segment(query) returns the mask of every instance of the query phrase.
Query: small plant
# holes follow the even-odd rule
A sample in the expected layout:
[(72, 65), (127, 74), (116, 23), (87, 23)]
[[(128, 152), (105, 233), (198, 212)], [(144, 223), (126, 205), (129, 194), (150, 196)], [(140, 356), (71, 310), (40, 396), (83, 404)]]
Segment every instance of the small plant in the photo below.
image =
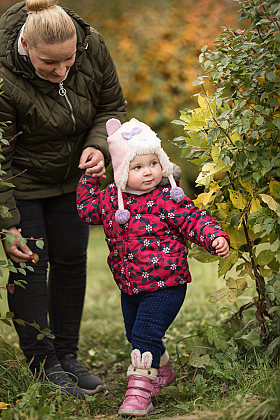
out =
[[(49, 329), (40, 330), (40, 326), (35, 322), (31, 324), (23, 320), (14, 318), (14, 314), (11, 312), (7, 312), (4, 316), (0, 313), (0, 321), (10, 326), (12, 320), (21, 325), (29, 324), (39, 330), (38, 339), (42, 339), (45, 335), (50, 338), (54, 338)], [(0, 276), (3, 280), (4, 275), (3, 270), (7, 270), (9, 272), (18, 272), (24, 276), (26, 275), (26, 270), (34, 271), (34, 268), (24, 263), (20, 263), (16, 268), (11, 259), (0, 260)], [(15, 137), (10, 140), (10, 142), (3, 138), (4, 129), (1, 126), (4, 127), (9, 124), (9, 120), (5, 122), (0, 122), (0, 155), (0, 160), (4, 161), (3, 150), (10, 145), (11, 142), (15, 141)], [(2, 298), (1, 290), (4, 289), (13, 294), (16, 286), (25, 288), (26, 280), (19, 279), (12, 284), (0, 285), (0, 298)], [(10, 248), (15, 240), (18, 239), (16, 235), (11, 234), (9, 230), (3, 229), (0, 233), (1, 239), (5, 241), (7, 247)], [(7, 187), (12, 188), (15, 186), (8, 180), (2, 178), (7, 174), (1, 167), (1, 162), (0, 164), (0, 188)], [(44, 243), (42, 239), (26, 238), (21, 237), (20, 240), (21, 245), (23, 246), (27, 243), (27, 239), (36, 241), (36, 246), (42, 250)], [(7, 218), (11, 217), (9, 210), (6, 206), (0, 204), (0, 218)], [(35, 263), (38, 261), (38, 255), (34, 253), (33, 255), (32, 262)], [(4, 79), (0, 78), (0, 89), (2, 89)]]
[[(190, 348), (190, 344), (186, 344), (190, 353), (190, 365), (201, 367), (206, 365), (216, 373), (218, 365), (221, 377), (231, 377), (236, 359), (251, 352), (252, 358), (256, 352), (265, 359), (275, 360), (280, 354), (280, 177), (280, 92), (280, 3), (274, 0), (237, 0), (241, 6), (241, 18), (251, 20), (251, 27), (247, 30), (225, 28), (216, 41), (216, 49), (210, 52), (205, 45), (198, 60), (205, 74), (192, 83), (203, 90), (197, 95), (199, 107), (193, 110), (184, 108), (179, 119), (172, 122), (183, 126), (184, 136), (174, 139), (175, 145), (181, 142), (182, 156), (200, 167), (200, 172), (196, 181), (197, 185), (204, 187), (204, 191), (194, 200), (196, 205), (209, 211), (228, 233), (231, 239), (231, 255), (226, 260), (210, 256), (196, 246), (190, 246), (190, 256), (205, 263), (218, 260), (218, 273), (225, 278), (225, 287), (214, 293), (209, 300), (214, 302), (226, 297), (233, 302), (254, 284), (255, 288), (251, 301), (242, 306), (223, 326), (204, 329), (197, 338), (197, 346)], [(230, 327), (234, 320), (243, 320), (244, 311), (255, 306), (255, 319), (239, 324), (239, 330)], [(209, 95), (204, 85), (207, 79), (215, 88), (215, 93)]]

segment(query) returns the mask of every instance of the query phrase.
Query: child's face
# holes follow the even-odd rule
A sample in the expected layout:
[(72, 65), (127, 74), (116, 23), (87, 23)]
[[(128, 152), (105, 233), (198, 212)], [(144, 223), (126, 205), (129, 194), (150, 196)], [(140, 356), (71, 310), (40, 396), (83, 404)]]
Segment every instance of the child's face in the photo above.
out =
[(162, 169), (157, 155), (153, 154), (149, 154), (145, 155), (138, 155), (130, 162), (128, 176), (127, 187), (139, 191), (147, 191), (157, 186), (162, 178)]

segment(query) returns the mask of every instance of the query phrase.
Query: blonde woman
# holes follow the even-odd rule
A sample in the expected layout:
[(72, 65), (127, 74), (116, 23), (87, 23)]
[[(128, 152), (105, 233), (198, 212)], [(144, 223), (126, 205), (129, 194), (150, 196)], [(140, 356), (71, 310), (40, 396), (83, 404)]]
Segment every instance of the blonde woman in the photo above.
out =
[[(0, 19), (0, 73), (3, 79), (3, 92), (0, 96), (0, 122), (10, 121), (4, 129), (3, 137), (11, 142), (4, 152), (5, 160), (1, 161), (2, 168), (6, 173), (5, 178), (11, 178), (15, 188), (1, 187), (0, 203), (9, 209), (11, 217), (0, 220), (0, 229), (6, 229), (16, 237), (11, 248), (3, 241), (6, 254), (16, 264), (32, 260), (34, 251), (39, 255), (39, 261), (24, 278), (27, 282), (26, 288), (16, 287), (14, 293), (8, 293), (9, 307), (15, 317), (31, 323), (36, 322), (42, 329), (49, 327), (55, 336), (54, 340), (45, 337), (41, 340), (37, 340), (37, 331), (34, 327), (15, 324), (21, 347), (33, 373), (37, 375), (43, 365), (43, 378), (63, 387), (67, 392), (75, 396), (91, 395), (104, 389), (102, 381), (88, 372), (77, 360), (78, 342), (86, 282), (86, 254), (89, 229), (78, 218), (75, 201), (75, 192), (78, 180), (84, 171), (91, 176), (102, 176), (109, 161), (105, 122), (113, 116), (123, 123), (126, 104), (114, 64), (100, 34), (73, 12), (57, 5), (57, 0), (27, 0), (11, 7)], [(43, 238), (45, 246), (42, 250), (36, 248), (34, 241), (29, 239), (25, 246), (20, 237), (31, 238)], [(10, 285), (22, 278), (21, 274), (11, 272), (9, 280)]]

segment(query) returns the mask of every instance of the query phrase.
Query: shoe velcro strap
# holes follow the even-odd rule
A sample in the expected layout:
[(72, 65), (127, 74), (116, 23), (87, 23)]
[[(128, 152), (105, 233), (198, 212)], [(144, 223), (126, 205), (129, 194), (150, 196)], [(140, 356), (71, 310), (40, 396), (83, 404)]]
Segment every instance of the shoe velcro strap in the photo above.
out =
[(131, 396), (136, 396), (141, 397), (147, 399), (149, 399), (151, 397), (151, 393), (142, 389), (136, 388), (128, 388), (125, 395), (126, 397)]
[(154, 386), (152, 383), (141, 381), (143, 380), (133, 379), (129, 379), (128, 386), (130, 388), (134, 387), (135, 388), (140, 388), (145, 390), (152, 391), (152, 390)]
[(165, 386), (168, 384), (168, 381), (166, 377), (157, 377), (155, 381), (153, 381), (154, 385)]

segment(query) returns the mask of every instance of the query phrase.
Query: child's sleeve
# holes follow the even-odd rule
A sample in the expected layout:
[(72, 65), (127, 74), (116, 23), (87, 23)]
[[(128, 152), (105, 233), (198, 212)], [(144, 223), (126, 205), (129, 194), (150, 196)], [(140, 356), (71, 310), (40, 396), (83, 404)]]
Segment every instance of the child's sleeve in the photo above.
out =
[(101, 179), (92, 177), (87, 175), (82, 175), (79, 181), (76, 192), (77, 208), (79, 216), (82, 221), (87, 224), (102, 224), (100, 198), (100, 192), (99, 188), (101, 184)]
[(216, 255), (215, 249), (211, 246), (214, 239), (218, 237), (225, 237), (230, 246), (230, 239), (227, 233), (222, 228), (217, 221), (213, 218), (204, 210), (199, 209), (186, 195), (182, 202), (176, 203), (172, 200), (167, 201), (167, 205), (165, 209), (165, 213), (168, 223), (177, 228), (183, 235), (186, 239), (203, 247), (210, 253)]

